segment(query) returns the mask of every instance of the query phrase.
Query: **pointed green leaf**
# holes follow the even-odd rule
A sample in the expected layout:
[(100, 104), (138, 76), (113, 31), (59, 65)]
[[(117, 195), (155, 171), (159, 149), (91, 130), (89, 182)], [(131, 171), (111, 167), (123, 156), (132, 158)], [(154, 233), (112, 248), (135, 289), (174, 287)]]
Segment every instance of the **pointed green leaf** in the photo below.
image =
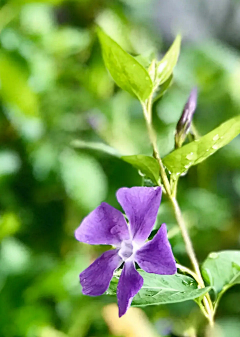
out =
[(81, 140), (75, 139), (77, 140), (72, 141), (71, 144), (74, 148), (95, 150), (103, 152), (113, 156), (120, 157), (120, 155), (117, 150), (110, 146), (106, 144), (99, 142), (89, 142)]
[(202, 273), (205, 280), (209, 285), (211, 285), (216, 295), (221, 294), (227, 290), (227, 289), (236, 284), (240, 284), (240, 251), (222, 251), (217, 253), (215, 252), (210, 254), (205, 261), (202, 266)]
[(153, 51), (149, 51), (151, 52), (148, 52), (144, 54), (138, 55), (134, 57), (144, 68), (148, 68), (153, 60), (156, 58), (156, 53)]
[(173, 82), (173, 75), (169, 75), (171, 76), (161, 85), (160, 86), (158, 91), (157, 92), (155, 97), (154, 98), (154, 102), (155, 102), (161, 98), (167, 91), (172, 84)]
[(121, 88), (137, 96), (140, 101), (144, 101), (148, 98), (152, 91), (153, 86), (152, 81), (147, 71), (136, 59), (126, 52), (113, 40), (107, 35), (99, 28), (98, 33), (99, 38), (102, 48), (103, 58), (106, 66), (117, 85)]
[[(144, 278), (144, 284), (140, 291), (134, 298), (132, 304), (134, 306), (139, 306), (156, 305), (181, 302), (198, 298), (204, 296), (212, 287), (208, 287), (201, 289), (199, 289), (195, 280), (189, 277), (180, 274), (170, 275), (162, 275), (150, 274), (143, 271), (139, 271), (140, 275)], [(106, 294), (115, 295), (116, 291), (118, 279), (114, 277)]]
[(178, 34), (173, 43), (161, 61), (158, 62), (157, 67), (157, 81), (158, 85), (160, 85), (166, 81), (171, 75), (173, 73), (174, 67), (175, 67), (179, 56), (181, 43), (181, 36), (179, 35)]
[(172, 152), (163, 159), (163, 163), (171, 173), (178, 175), (186, 172), (190, 167), (199, 163), (205, 160), (219, 149), (226, 145), (240, 133), (240, 115), (225, 122), (215, 129), (199, 139), (192, 142)]
[(140, 171), (149, 178), (157, 185), (159, 181), (159, 166), (157, 160), (152, 157), (143, 155), (135, 155), (131, 156), (124, 156), (120, 158), (127, 162)]

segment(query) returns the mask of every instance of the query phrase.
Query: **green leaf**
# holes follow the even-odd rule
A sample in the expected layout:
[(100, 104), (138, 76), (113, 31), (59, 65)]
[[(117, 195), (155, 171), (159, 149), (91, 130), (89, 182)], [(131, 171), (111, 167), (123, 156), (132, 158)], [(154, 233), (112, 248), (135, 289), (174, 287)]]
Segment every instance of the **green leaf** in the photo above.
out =
[(160, 86), (158, 91), (157, 92), (155, 97), (154, 98), (154, 102), (155, 102), (161, 98), (166, 92), (172, 84), (173, 80), (173, 75), (169, 75), (171, 76)]
[(153, 51), (149, 51), (151, 52), (148, 52), (144, 54), (138, 55), (134, 57), (144, 68), (148, 68), (153, 60), (154, 59), (156, 58), (156, 53)]
[(206, 159), (211, 155), (221, 148), (226, 145), (240, 133), (240, 115), (225, 122), (215, 129), (199, 139), (192, 142), (174, 151), (168, 155), (162, 160), (164, 164), (170, 172), (177, 175), (185, 173), (191, 166), (196, 165)]
[(228, 289), (232, 286), (236, 284), (240, 284), (240, 251), (220, 251), (222, 252), (214, 253), (216, 252), (210, 254), (205, 261), (202, 266), (202, 273), (205, 280), (209, 285), (211, 285), (216, 295), (224, 293)]
[(159, 166), (157, 160), (152, 157), (143, 155), (134, 155), (132, 156), (122, 156), (121, 159), (122, 159), (126, 162), (127, 162), (140, 171), (149, 178), (156, 184), (158, 184), (159, 180)]
[[(140, 291), (134, 298), (132, 304), (134, 306), (138, 306), (157, 305), (161, 304), (182, 302), (204, 296), (212, 287), (207, 287), (199, 290), (196, 281), (190, 277), (183, 275), (179, 274), (171, 275), (159, 275), (147, 273), (143, 271), (139, 271), (140, 275), (144, 278), (144, 284)], [(118, 279), (114, 277), (106, 294), (115, 295), (116, 291)]]
[(87, 149), (99, 151), (106, 153), (113, 156), (120, 157), (120, 155), (117, 150), (106, 144), (98, 142), (88, 142), (81, 140), (75, 140), (71, 142), (71, 144), (74, 148)]
[(26, 75), (21, 68), (11, 57), (6, 54), (0, 53), (0, 71), (1, 91), (1, 95), (4, 101), (7, 103), (18, 107), (24, 115), (32, 117), (38, 117), (38, 99), (35, 93), (31, 89), (28, 83), (28, 79)]
[(157, 81), (158, 85), (160, 85), (166, 81), (171, 75), (173, 72), (174, 67), (175, 67), (179, 56), (181, 43), (181, 36), (179, 35), (178, 34), (173, 43), (161, 61), (158, 62), (157, 67)]
[(63, 151), (60, 156), (59, 165), (61, 177), (65, 188), (66, 193), (70, 198), (76, 202), (76, 204), (88, 211), (89, 211), (97, 207), (106, 196), (107, 190), (107, 179), (105, 174), (101, 166), (97, 160), (93, 157), (87, 154), (80, 153), (76, 153), (74, 150), (66, 148)]
[(136, 59), (126, 52), (113, 40), (107, 35), (98, 27), (98, 34), (99, 38), (102, 48), (103, 58), (106, 66), (117, 85), (121, 88), (137, 96), (140, 101), (144, 101), (148, 98), (151, 93), (153, 88), (153, 84), (151, 79), (147, 71)]

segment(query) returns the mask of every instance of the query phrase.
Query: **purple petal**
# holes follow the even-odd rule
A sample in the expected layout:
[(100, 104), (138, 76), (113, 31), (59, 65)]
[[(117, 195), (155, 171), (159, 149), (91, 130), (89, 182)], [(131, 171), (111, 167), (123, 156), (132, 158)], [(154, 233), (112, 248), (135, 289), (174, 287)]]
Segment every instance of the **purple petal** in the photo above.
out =
[(164, 275), (170, 275), (175, 274), (177, 270), (175, 261), (170, 244), (167, 237), (167, 229), (165, 224), (162, 224), (161, 227), (153, 239), (145, 244), (145, 245), (136, 252), (135, 256), (135, 260), (139, 265), (142, 269), (149, 273), (152, 273)]
[(120, 317), (125, 314), (128, 309), (130, 306), (133, 298), (139, 291), (143, 285), (143, 279), (140, 274), (136, 271), (133, 261), (129, 261), (125, 263), (125, 264), (120, 277), (117, 290), (117, 294), (119, 310), (119, 317)]
[(124, 210), (129, 220), (130, 224), (130, 228), (133, 240), (137, 243), (143, 243), (147, 239), (150, 234), (155, 222), (160, 204), (162, 191), (160, 186), (156, 188), (150, 187), (134, 187), (130, 188), (122, 188), (117, 191), (117, 198), (119, 202)]
[(118, 254), (118, 250), (114, 249), (115, 250), (109, 250), (104, 253), (97, 259), (86, 269), (80, 274), (80, 282), (82, 286), (82, 293), (85, 295), (94, 296), (98, 296), (103, 294), (108, 288), (111, 280), (113, 276), (114, 271), (121, 265), (122, 261)]
[(76, 240), (93, 245), (96, 244), (119, 245), (123, 240), (129, 240), (129, 232), (127, 224), (122, 213), (108, 204), (107, 203), (103, 203), (99, 206), (86, 217), (85, 217), (80, 226), (76, 229), (75, 234)]

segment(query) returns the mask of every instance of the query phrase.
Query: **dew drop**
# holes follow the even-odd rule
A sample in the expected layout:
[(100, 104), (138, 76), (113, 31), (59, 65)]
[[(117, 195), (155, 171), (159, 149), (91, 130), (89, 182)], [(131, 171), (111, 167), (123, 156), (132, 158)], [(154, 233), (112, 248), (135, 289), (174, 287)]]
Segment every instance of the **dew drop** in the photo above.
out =
[(185, 159), (192, 160), (196, 159), (196, 155), (197, 157), (196, 153), (192, 152), (190, 153), (185, 157), (187, 158)]
[(209, 255), (209, 256), (211, 259), (215, 259), (219, 257), (219, 254), (214, 252)]
[(213, 138), (214, 142), (215, 141), (219, 139), (219, 135), (217, 133)]
[(218, 150), (218, 144), (217, 146), (216, 144), (212, 146), (212, 149), (216, 150), (217, 148)]
[(185, 285), (189, 285), (189, 283), (187, 281), (183, 280), (182, 279), (182, 284)]

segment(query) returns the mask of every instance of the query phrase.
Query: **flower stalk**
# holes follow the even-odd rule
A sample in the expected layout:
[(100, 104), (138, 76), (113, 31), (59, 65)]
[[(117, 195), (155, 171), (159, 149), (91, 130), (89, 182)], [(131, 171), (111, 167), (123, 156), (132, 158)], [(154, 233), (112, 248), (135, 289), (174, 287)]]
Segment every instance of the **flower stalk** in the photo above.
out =
[[(176, 198), (177, 188), (177, 181), (172, 187), (166, 173), (163, 163), (158, 150), (157, 144), (157, 140), (152, 124), (152, 99), (153, 95), (152, 94), (146, 102), (142, 103), (143, 111), (146, 122), (148, 134), (153, 150), (153, 155), (158, 162), (160, 174), (163, 186), (172, 206), (179, 227), (185, 244), (186, 250), (193, 267), (194, 271), (188, 274), (195, 275), (194, 279), (195, 278), (200, 288), (204, 288), (205, 286), (200, 270), (198, 262), (184, 219), (180, 208)], [(206, 294), (203, 299), (203, 306), (200, 302), (200, 307), (204, 314), (207, 318), (211, 327), (215, 324), (213, 320), (214, 314), (212, 302), (209, 294)]]

